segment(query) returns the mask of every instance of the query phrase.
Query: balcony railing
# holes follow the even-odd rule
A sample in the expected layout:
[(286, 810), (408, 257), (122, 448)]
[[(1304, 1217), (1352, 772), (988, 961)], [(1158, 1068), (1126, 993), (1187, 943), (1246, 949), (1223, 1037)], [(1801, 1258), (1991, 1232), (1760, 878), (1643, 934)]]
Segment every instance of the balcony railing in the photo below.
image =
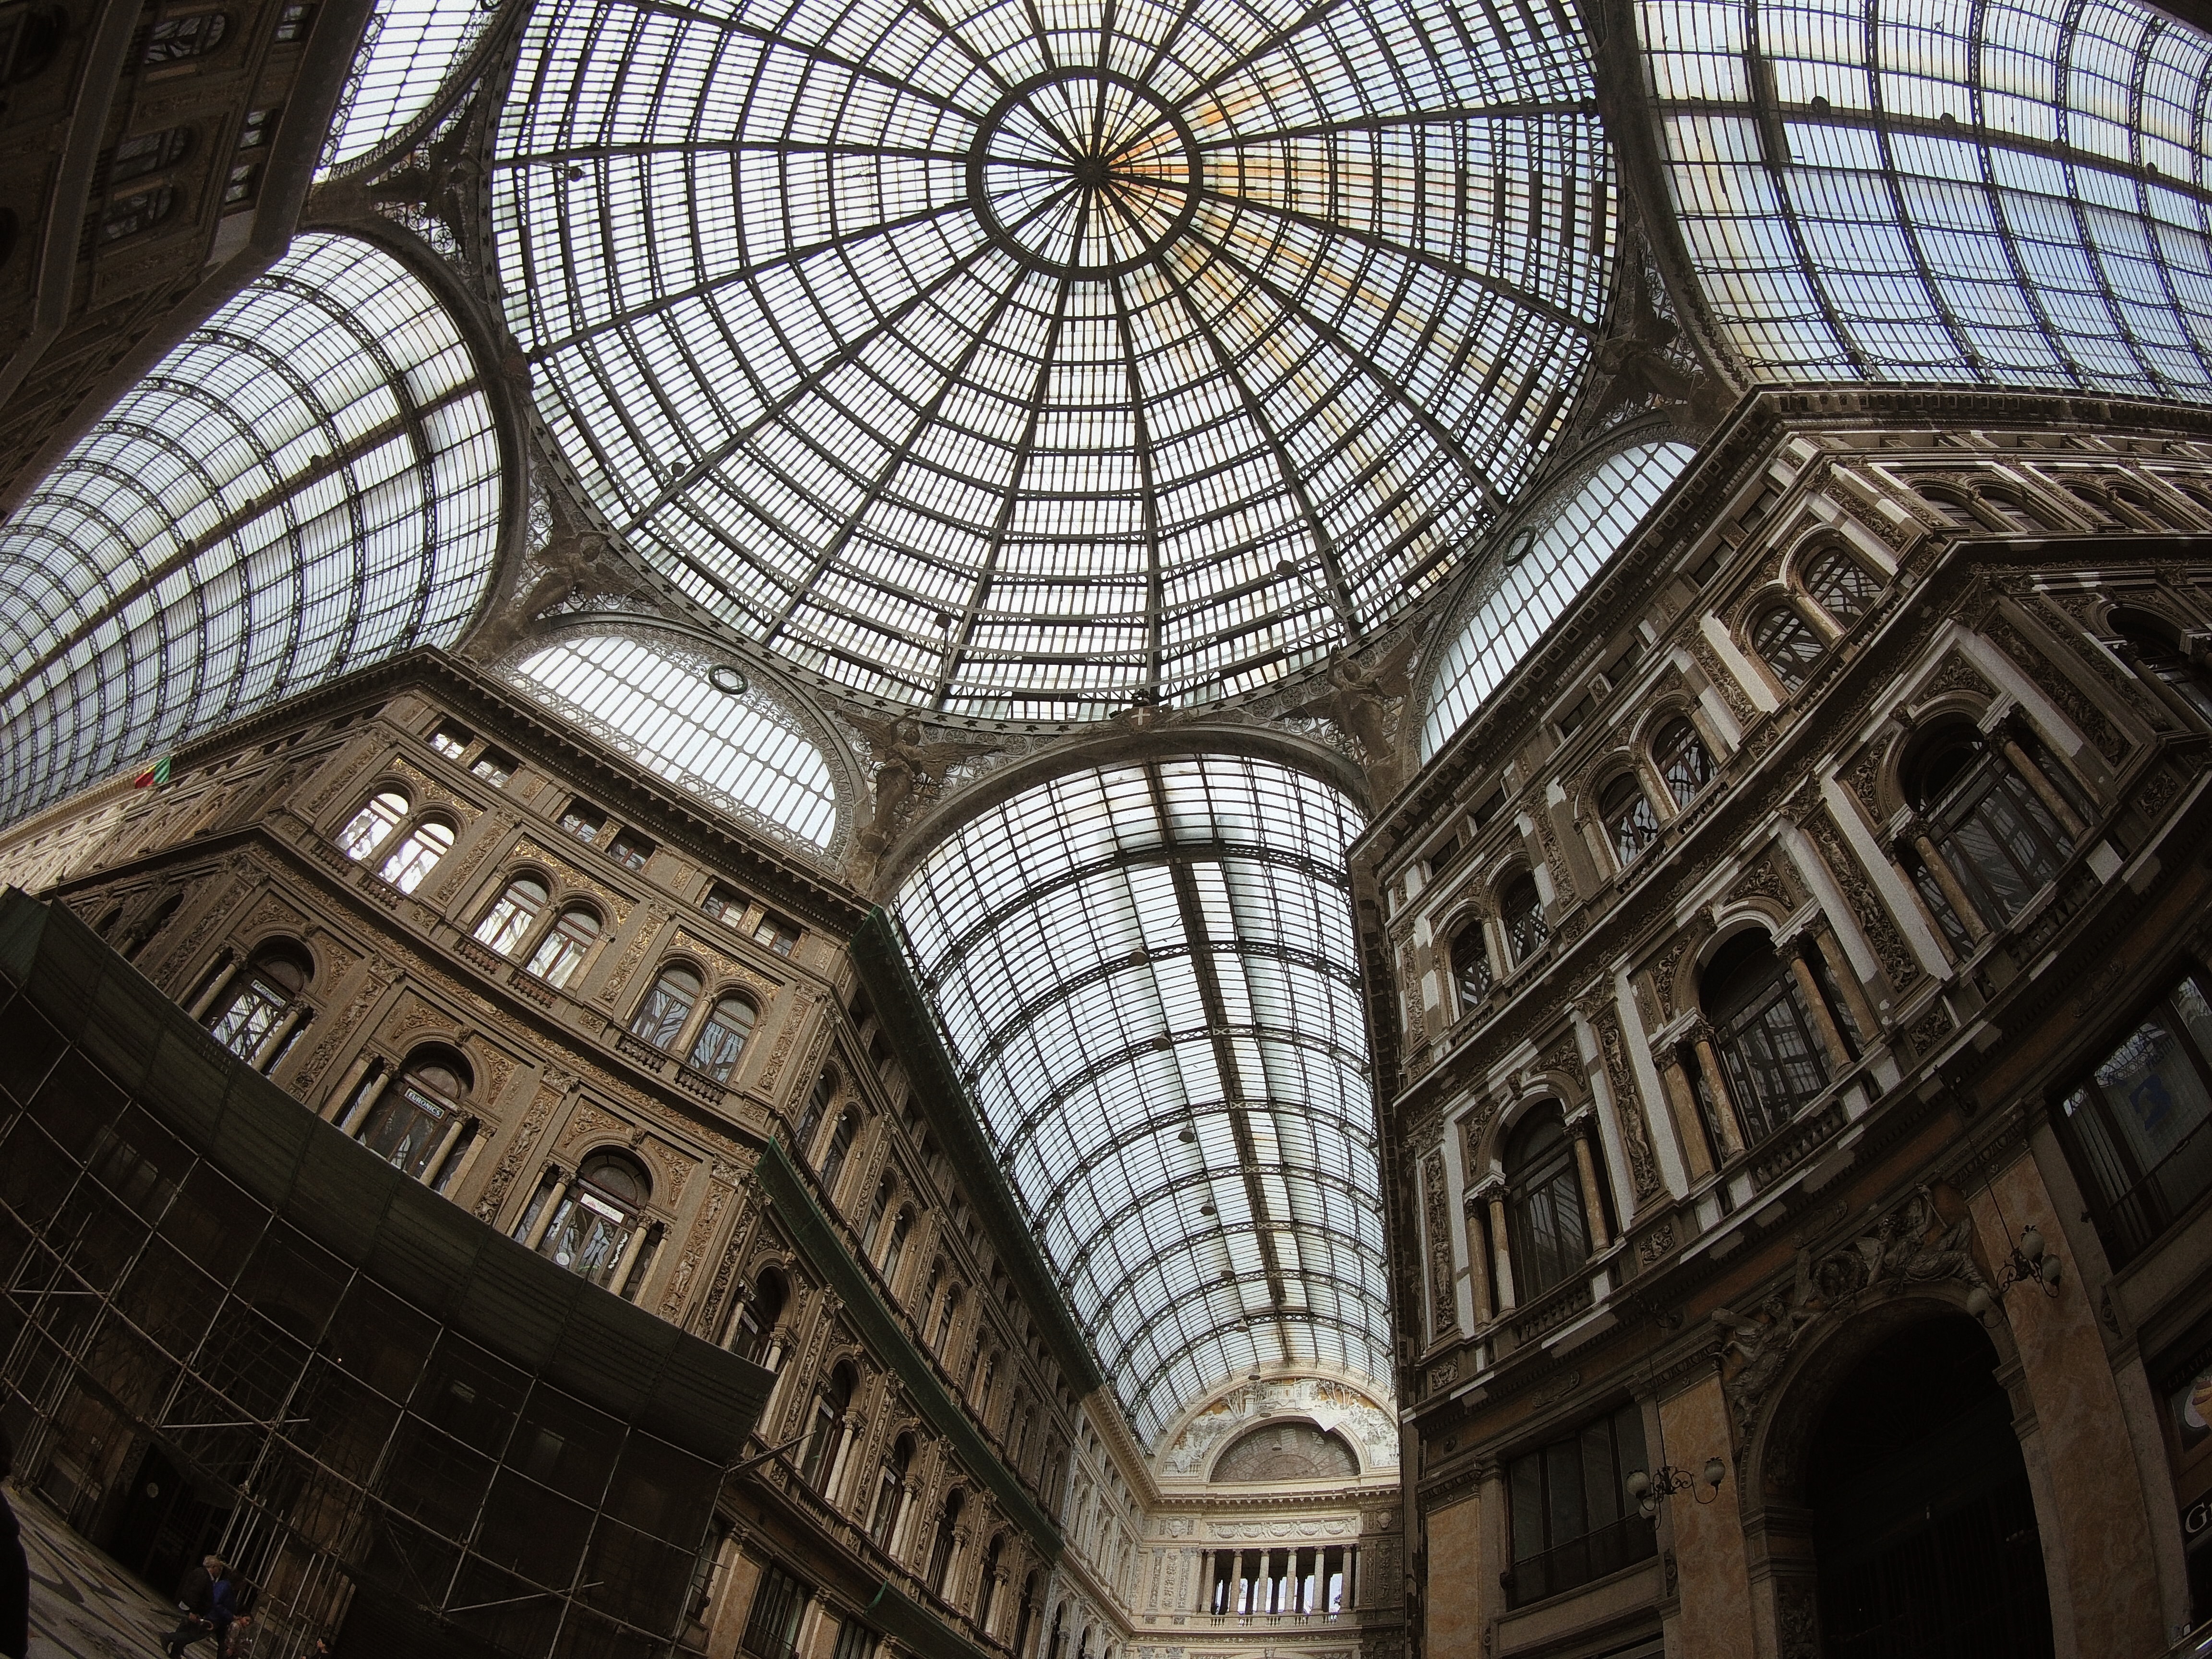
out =
[(1652, 1522), (1638, 1515), (1630, 1516), (1517, 1562), (1500, 1577), (1510, 1607), (1518, 1607), (1574, 1588), (1656, 1555), (1656, 1530)]

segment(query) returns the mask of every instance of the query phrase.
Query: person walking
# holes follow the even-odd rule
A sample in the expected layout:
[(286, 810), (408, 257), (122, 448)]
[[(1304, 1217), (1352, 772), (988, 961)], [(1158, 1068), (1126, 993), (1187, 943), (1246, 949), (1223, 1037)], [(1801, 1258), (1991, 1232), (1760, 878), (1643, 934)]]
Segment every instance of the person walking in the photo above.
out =
[[(21, 1539), (20, 1523), (3, 1494), (0, 1492), (0, 1654), (6, 1659), (24, 1659), (27, 1650), (29, 1585), (27, 1561)], [(12, 1476), (12, 1443), (3, 1429), (0, 1429), (0, 1482)]]
[(169, 1659), (179, 1659), (185, 1647), (214, 1632), (212, 1616), (216, 1587), (224, 1566), (218, 1558), (210, 1553), (184, 1574), (176, 1593), (176, 1605), (184, 1617), (164, 1643)]

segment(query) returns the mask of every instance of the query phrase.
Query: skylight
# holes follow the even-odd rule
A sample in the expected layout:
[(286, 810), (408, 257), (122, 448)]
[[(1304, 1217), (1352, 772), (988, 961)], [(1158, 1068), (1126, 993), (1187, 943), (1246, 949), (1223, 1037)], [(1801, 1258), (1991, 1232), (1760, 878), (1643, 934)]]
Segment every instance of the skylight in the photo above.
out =
[(369, 22), (350, 84), (323, 155), (325, 171), (340, 168), (370, 154), (400, 134), (428, 106), (475, 44), (498, 8), (476, 0), (383, 0)]
[(1638, 9), (1677, 216), (1711, 308), (1756, 380), (1973, 381), (2203, 398), (2212, 394), (2212, 218), (2208, 218), (2207, 112), (2212, 96), (2212, 41), (2130, 0), (1642, 0)]
[(1449, 551), (1510, 498), (1563, 423), (1607, 294), (1615, 201), (1583, 46), (1557, 8), (1466, 8), (1445, 0), (1235, 0), (1209, 7), (1134, 0), (1079, 15), (986, 0), (922, 8), (861, 0), (796, 8), (763, 0), (540, 6), (529, 24), (498, 141), (493, 212), (501, 279), (552, 437), (602, 514), (694, 601), (793, 660), (862, 690), (956, 714), (1034, 720), (1098, 717), (1152, 691), (1186, 702), (1257, 687), (1374, 627), (1439, 579)]
[(1608, 459), (1533, 528), (1509, 538), (1492, 584), (1439, 661), (1431, 686), (1420, 740), (1420, 758), (1425, 763), (1459, 730), (1632, 533), (1696, 453), (1688, 446), (1671, 442), (1634, 446)]
[(491, 574), (501, 503), (501, 453), (476, 368), (452, 319), (424, 284), (390, 252), (352, 238), (312, 232), (166, 358), (73, 448), (0, 532), (0, 822), (17, 817), (153, 750), (417, 644), (452, 645), (478, 607)]
[(835, 786), (822, 752), (774, 702), (750, 689), (735, 670), (689, 651), (663, 652), (627, 638), (603, 635), (568, 640), (531, 656), (514, 672), (527, 693), (694, 795), (773, 831), (788, 832), (817, 849), (828, 847), (837, 823)]
[(1208, 756), (1083, 772), (1031, 789), (976, 817), (938, 847), (901, 888), (894, 905), (918, 974), (1032, 1226), (1137, 1433), (1147, 1439), (1209, 1387), (1259, 1364), (1321, 1364), (1360, 1374), (1387, 1392), (1391, 1369), (1387, 1283), (1365, 1040), (1344, 856), (1361, 823), (1351, 803), (1314, 779), (1264, 761)]

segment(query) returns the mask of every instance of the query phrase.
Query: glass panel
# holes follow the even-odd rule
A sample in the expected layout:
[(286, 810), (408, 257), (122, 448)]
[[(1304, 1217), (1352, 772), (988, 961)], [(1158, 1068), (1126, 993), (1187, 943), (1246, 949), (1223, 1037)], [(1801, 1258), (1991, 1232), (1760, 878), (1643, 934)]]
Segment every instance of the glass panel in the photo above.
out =
[[(1068, 1275), (1069, 1296), (1141, 1437), (1149, 1437), (1197, 1392), (1285, 1354), (1364, 1375), (1387, 1394), (1391, 1351), (1364, 1018), (1343, 858), (1361, 823), (1352, 804), (1315, 779), (1260, 760), (1203, 756), (1081, 772), (1027, 790), (979, 816), (931, 852), (894, 900), (911, 959), (1043, 1252)], [(1271, 1271), (1289, 1291), (1279, 1307), (1268, 1294)]]
[(565, 987), (580, 965), (601, 925), (595, 914), (579, 909), (563, 912), (536, 950), (527, 965), (527, 970), (556, 987)]
[(533, 697), (689, 791), (778, 836), (826, 848), (836, 825), (836, 799), (829, 766), (817, 744), (781, 705), (738, 679), (737, 692), (713, 677), (720, 659), (672, 642), (651, 647), (631, 638), (592, 636), (568, 641), (532, 655), (514, 673), (515, 681)]
[(374, 244), (319, 231), (296, 236), (287, 255), (203, 323), (77, 442), (0, 528), (0, 562), (15, 596), (0, 615), (0, 745), (10, 759), (0, 791), (0, 821), (8, 821), (167, 744), (417, 645), (452, 646), (477, 611), (492, 571), (502, 497), (500, 447), (467, 346), (432, 292), (396, 258)]
[(1430, 759), (1464, 723), (1634, 531), (1696, 452), (1686, 444), (1667, 443), (1632, 447), (1604, 463), (1589, 479), (1549, 512), (1534, 532), (1518, 532), (1505, 544), (1496, 568), (1484, 572), (1482, 598), (1442, 658), (1431, 686), (1420, 741), (1421, 759)]
[(632, 1019), (631, 1032), (663, 1049), (672, 1048), (690, 1017), (700, 990), (698, 977), (689, 970), (678, 968), (665, 970), (654, 982)]
[(1818, 0), (1749, 6), (1741, 0), (1639, 0), (1636, 9), (1675, 217), (1706, 302), (1753, 380), (1857, 380), (2051, 387), (2203, 401), (2212, 393), (2212, 332), (2199, 275), (2212, 265), (2212, 226), (2203, 196), (2212, 52), (2203, 35), (2131, 0), (1986, 0), (1967, 8), (1937, 0), (1877, 0), (1847, 9)]
[(475, 930), (474, 938), (502, 955), (512, 955), (536, 923), (549, 896), (542, 884), (526, 877), (513, 882)]
[(417, 825), (386, 862), (380, 871), (380, 878), (405, 893), (413, 893), (453, 843), (454, 831), (450, 826), (434, 820)]
[(1826, 647), (1796, 611), (1778, 605), (1763, 614), (1753, 628), (1752, 642), (1755, 650), (1789, 691), (1801, 688)]
[(357, 860), (368, 858), (386, 840), (407, 812), (410, 804), (404, 796), (387, 791), (373, 798), (348, 823), (340, 833), (337, 844), (349, 857)]
[(358, 1139), (379, 1156), (411, 1177), (420, 1177), (443, 1137), (454, 1109), (451, 1102), (441, 1099), (410, 1079), (403, 1079), (399, 1084), (382, 1095), (359, 1132)]
[[(1442, 579), (1459, 547), (1523, 482), (1564, 427), (1610, 291), (1613, 181), (1584, 46), (1564, 10), (1382, 0), (1347, 7), (926, 8), (746, 0), (709, 9), (611, 0), (599, 9), (534, 9), (493, 153), (492, 210), (513, 330), (531, 362), (545, 424), (596, 508), (696, 605), (828, 676), (904, 703), (1020, 720), (1105, 717), (1154, 688), (1170, 702), (1253, 690), (1369, 631)], [(1094, 173), (1069, 160), (1093, 148), (1113, 158)]]
[(750, 1004), (737, 997), (726, 997), (717, 1001), (695, 1042), (689, 1064), (720, 1081), (727, 1081), (757, 1018)]
[(459, 65), (498, 8), (476, 0), (382, 0), (369, 24), (342, 103), (324, 150), (319, 177), (362, 158), (395, 136), (430, 102), (448, 73)]

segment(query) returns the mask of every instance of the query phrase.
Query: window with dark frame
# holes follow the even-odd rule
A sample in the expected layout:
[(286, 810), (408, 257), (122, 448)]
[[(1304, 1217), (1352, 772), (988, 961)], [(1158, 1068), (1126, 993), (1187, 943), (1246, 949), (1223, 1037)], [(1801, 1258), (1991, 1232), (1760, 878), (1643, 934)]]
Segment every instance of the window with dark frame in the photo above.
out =
[(2115, 1267), (2132, 1260), (2191, 1207), (2212, 1185), (2212, 975), (2195, 967), (2155, 1002), (2134, 1027), (2059, 1103), (2052, 1116), (2061, 1126), (2100, 1237)]
[(805, 1584), (775, 1564), (765, 1566), (757, 1588), (740, 1644), (743, 1651), (759, 1659), (788, 1659), (794, 1653), (796, 1637), (812, 1593)]
[(108, 177), (111, 186), (162, 171), (180, 161), (190, 152), (191, 134), (188, 127), (176, 126), (149, 133), (131, 136), (118, 141), (112, 155)]
[(1778, 603), (1761, 614), (1752, 629), (1752, 646), (1785, 688), (1792, 694), (1802, 687), (1826, 648), (1823, 643), (1793, 607)]
[(1715, 1036), (1747, 1144), (1757, 1145), (1780, 1128), (1826, 1088), (1829, 1081), (1829, 1060), (1816, 1036), (1795, 975), (1762, 931), (1738, 935), (1718, 951), (1701, 980), (1700, 1000)]
[(1656, 1551), (1656, 1528), (1627, 1498), (1624, 1484), (1629, 1473), (1646, 1466), (1641, 1408), (1632, 1403), (1583, 1425), (1576, 1433), (1522, 1454), (1509, 1462), (1506, 1472), (1513, 1565), (1504, 1576), (1509, 1607), (1523, 1607), (1650, 1559)]
[(2071, 837), (2002, 751), (1962, 720), (1942, 730), (1923, 748), (1913, 763), (1915, 804), (1925, 817), (1938, 852), (1986, 923), (1994, 927), (2008, 924), (2057, 873), (2073, 850)]
[(605, 813), (580, 800), (572, 802), (562, 817), (559, 828), (585, 842), (596, 844), (605, 830), (607, 820)]
[(274, 41), (280, 44), (304, 40), (312, 25), (317, 6), (304, 0), (294, 0), (283, 7), (273, 37)]
[(150, 29), (141, 61), (149, 65), (181, 61), (208, 55), (221, 45), (229, 32), (229, 18), (227, 13), (216, 11), (160, 18)]
[(634, 830), (625, 827), (617, 831), (607, 845), (608, 854), (617, 862), (632, 870), (642, 870), (655, 848), (655, 843)]
[(481, 751), (470, 768), (471, 774), (497, 787), (504, 787), (511, 779), (518, 765), (514, 758), (501, 751), (488, 747)]
[(1523, 1300), (1537, 1297), (1581, 1273), (1589, 1256), (1590, 1236), (1576, 1158), (1557, 1104), (1540, 1107), (1516, 1128), (1508, 1146), (1504, 1164), (1516, 1289)]

